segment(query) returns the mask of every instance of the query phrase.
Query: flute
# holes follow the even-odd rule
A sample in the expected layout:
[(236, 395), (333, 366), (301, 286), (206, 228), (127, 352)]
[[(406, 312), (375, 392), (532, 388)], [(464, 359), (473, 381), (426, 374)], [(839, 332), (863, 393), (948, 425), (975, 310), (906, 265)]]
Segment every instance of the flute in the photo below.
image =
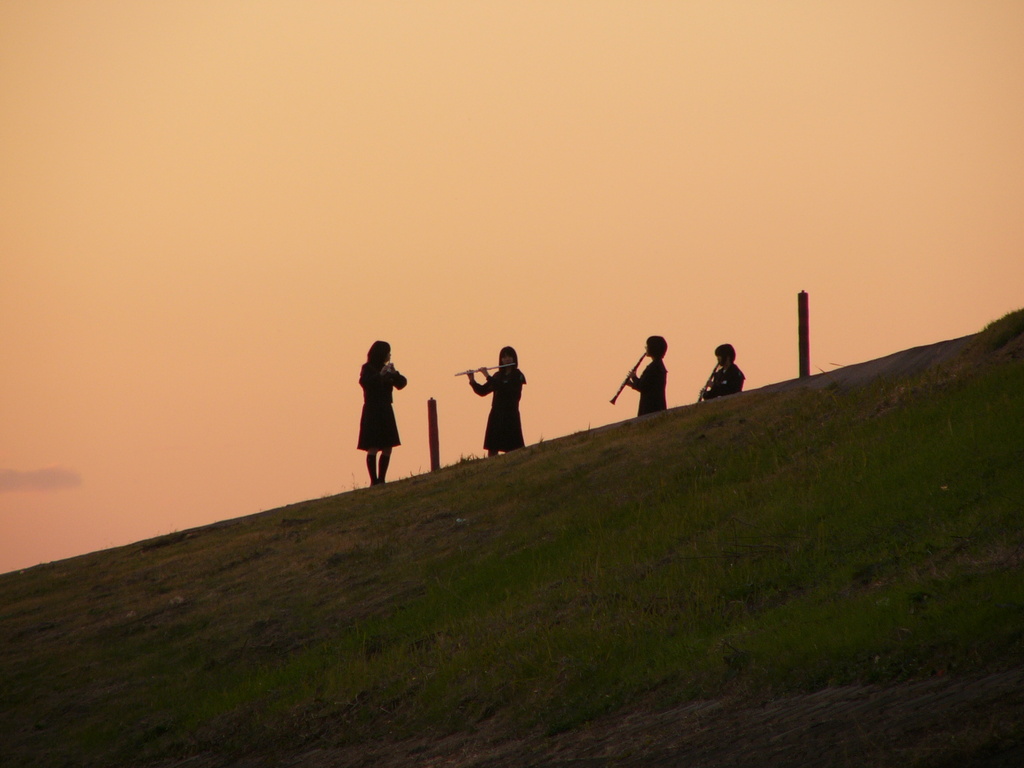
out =
[[(490, 367), (485, 368), (486, 371), (495, 370), (508, 367), (512, 367), (516, 365), (516, 363), (509, 363), (496, 366)], [(471, 369), (461, 372), (454, 374), (456, 377), (464, 375), (467, 375), (479, 372), (481, 370), (478, 368), (476, 369)]]
[(617, 399), (629, 382), (630, 378), (634, 376), (639, 366), (647, 355), (646, 350), (645, 353), (641, 355), (637, 362), (628, 374), (611, 400), (610, 403), (614, 405)]

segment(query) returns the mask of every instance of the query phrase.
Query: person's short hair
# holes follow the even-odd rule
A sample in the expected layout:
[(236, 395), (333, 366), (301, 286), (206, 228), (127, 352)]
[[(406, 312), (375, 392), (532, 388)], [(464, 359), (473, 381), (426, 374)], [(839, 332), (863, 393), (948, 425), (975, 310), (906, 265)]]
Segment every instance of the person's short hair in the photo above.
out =
[(647, 346), (648, 354), (654, 358), (661, 358), (665, 356), (668, 347), (667, 342), (662, 336), (652, 336), (647, 339)]
[(727, 359), (731, 362), (735, 362), (736, 354), (735, 350), (731, 344), (722, 344), (717, 347), (714, 352), (715, 356)]

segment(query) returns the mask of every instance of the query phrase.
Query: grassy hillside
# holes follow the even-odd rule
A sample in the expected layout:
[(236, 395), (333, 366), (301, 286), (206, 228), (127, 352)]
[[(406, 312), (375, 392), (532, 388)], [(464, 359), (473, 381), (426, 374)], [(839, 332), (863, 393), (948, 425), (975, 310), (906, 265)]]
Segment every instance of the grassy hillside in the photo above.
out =
[(439, 472), (0, 576), (0, 732), (5, 765), (155, 765), (202, 752), (227, 759), (467, 730), (485, 723), (506, 733), (563, 732), (602, 714), (668, 706), (691, 699), (774, 695), (857, 681), (890, 682), (936, 675), (961, 675), (1020, 667), (1024, 659), (1024, 310), (984, 329), (959, 359), (911, 379), (883, 381), (861, 388), (749, 393), (535, 446), (498, 459), (466, 461)]

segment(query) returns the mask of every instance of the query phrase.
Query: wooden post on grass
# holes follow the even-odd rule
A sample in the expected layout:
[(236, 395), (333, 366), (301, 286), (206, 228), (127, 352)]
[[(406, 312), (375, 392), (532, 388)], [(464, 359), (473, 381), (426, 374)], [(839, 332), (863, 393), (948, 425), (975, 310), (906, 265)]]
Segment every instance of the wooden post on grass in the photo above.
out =
[(440, 468), (439, 453), (439, 441), (437, 411), (436, 400), (433, 398), (428, 398), (428, 425), (430, 460), (430, 467), (432, 472), (437, 472)]
[(798, 327), (799, 359), (799, 377), (804, 378), (810, 376), (809, 339), (809, 320), (808, 295), (806, 291), (801, 291), (798, 295)]

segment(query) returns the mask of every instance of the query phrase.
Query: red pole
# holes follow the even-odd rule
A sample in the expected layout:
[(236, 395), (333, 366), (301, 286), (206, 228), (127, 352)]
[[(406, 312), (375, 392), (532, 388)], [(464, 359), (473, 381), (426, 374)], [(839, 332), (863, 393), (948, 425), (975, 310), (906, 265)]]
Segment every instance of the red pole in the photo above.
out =
[(810, 376), (809, 333), (809, 320), (808, 295), (805, 291), (801, 291), (798, 295), (798, 311), (799, 377), (804, 378)]
[(434, 472), (440, 470), (439, 451), (439, 441), (437, 411), (436, 402), (433, 397), (428, 400), (428, 427), (431, 471)]

